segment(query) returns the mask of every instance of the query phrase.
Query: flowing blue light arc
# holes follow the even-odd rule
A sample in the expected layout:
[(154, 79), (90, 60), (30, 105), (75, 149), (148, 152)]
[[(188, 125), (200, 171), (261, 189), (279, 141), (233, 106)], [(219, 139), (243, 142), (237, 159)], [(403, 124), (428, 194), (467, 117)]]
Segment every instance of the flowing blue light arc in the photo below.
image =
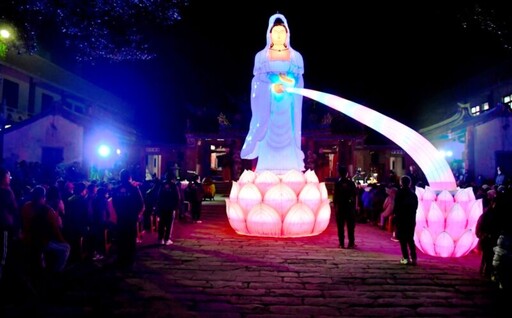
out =
[(450, 167), (442, 154), (425, 138), (417, 132), (403, 124), (393, 119), (360, 104), (348, 100), (334, 95), (309, 89), (299, 88), (285, 88), (288, 92), (302, 95), (317, 101), (330, 107), (352, 118), (377, 131), (391, 140), (407, 152), (418, 165), (424, 173), (431, 188), (435, 190), (445, 190), (452, 191), (457, 189), (456, 181)]

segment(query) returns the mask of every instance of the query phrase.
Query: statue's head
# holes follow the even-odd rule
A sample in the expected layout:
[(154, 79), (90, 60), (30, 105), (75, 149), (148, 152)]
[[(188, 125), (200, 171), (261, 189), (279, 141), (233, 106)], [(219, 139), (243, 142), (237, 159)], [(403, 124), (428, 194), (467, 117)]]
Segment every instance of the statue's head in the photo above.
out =
[(289, 48), (289, 40), (290, 34), (288, 24), (286, 18), (281, 14), (277, 13), (270, 17), (267, 31), (267, 48), (273, 45), (284, 45)]

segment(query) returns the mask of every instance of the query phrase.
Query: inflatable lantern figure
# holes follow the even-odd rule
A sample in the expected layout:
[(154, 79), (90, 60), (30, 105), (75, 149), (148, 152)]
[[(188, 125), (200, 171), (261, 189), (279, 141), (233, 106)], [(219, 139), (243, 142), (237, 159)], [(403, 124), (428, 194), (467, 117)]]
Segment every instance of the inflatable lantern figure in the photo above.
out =
[(415, 241), (417, 247), (423, 252), (430, 255), (444, 257), (458, 257), (463, 256), (470, 252), (476, 245), (478, 241), (475, 235), (476, 224), (483, 210), (482, 200), (475, 200), (475, 196), (472, 188), (458, 189), (455, 191), (450, 192), (446, 190), (440, 191), (434, 191), (431, 187), (421, 188), (416, 187), (416, 192), (419, 202), (416, 218)]
[(475, 233), (476, 223), (483, 210), (481, 198), (476, 201), (472, 188), (461, 189), (457, 188), (454, 176), (448, 164), (439, 151), (427, 140), (417, 132), (402, 124), (388, 117), (361, 105), (336, 96), (306, 89), (288, 89), (288, 91), (298, 93), (316, 100), (339, 111), (376, 130), (394, 142), (410, 155), (413, 160), (418, 164), (425, 175), (429, 184), (425, 189), (416, 187), (416, 192), (419, 202), (416, 218), (415, 243), (418, 248), (425, 253), (433, 256), (446, 257), (458, 257), (466, 255), (477, 245), (478, 239)]
[(276, 14), (270, 17), (266, 35), (267, 42), (265, 48), (256, 54), (251, 90), (251, 103), (252, 117), (248, 133), (241, 151), (241, 157), (245, 159), (258, 158), (256, 170), (243, 172), (238, 182), (233, 182), (230, 198), (226, 200), (227, 214), (231, 225), (238, 234), (277, 237), (298, 237), (318, 234), (325, 230), (329, 222), (331, 213), (327, 191), (324, 183), (320, 183), (313, 171), (304, 172), (304, 155), (301, 149), (301, 137), (302, 95), (287, 92), (285, 88), (303, 88), (302, 75), (304, 71), (302, 55), (290, 47), (290, 34), (287, 22), (283, 15)]
[(308, 97), (324, 104), (376, 130), (394, 142), (410, 155), (424, 173), (429, 185), (426, 189), (416, 188), (419, 201), (415, 238), (416, 246), (427, 254), (443, 257), (458, 257), (466, 255), (475, 247), (478, 241), (475, 234), (476, 221), (483, 211), (481, 200), (476, 200), (471, 188), (458, 190), (452, 171), (444, 158), (431, 143), (414, 130), (384, 115), (364, 106), (333, 95), (303, 88), (302, 74), (304, 70), (302, 56), (289, 45), (290, 32), (284, 16), (277, 14), (270, 18), (267, 33), (267, 46), (256, 55), (251, 95), (252, 118), (249, 131), (241, 152), (242, 158), (251, 159), (258, 157), (256, 172), (245, 171), (238, 182), (233, 182), (230, 198), (225, 201), (230, 225), (240, 234), (276, 237), (294, 237), (320, 234), (327, 226), (331, 215), (325, 184), (319, 182), (313, 171), (302, 173), (304, 156), (300, 148), (301, 133), (300, 129), (302, 97)]

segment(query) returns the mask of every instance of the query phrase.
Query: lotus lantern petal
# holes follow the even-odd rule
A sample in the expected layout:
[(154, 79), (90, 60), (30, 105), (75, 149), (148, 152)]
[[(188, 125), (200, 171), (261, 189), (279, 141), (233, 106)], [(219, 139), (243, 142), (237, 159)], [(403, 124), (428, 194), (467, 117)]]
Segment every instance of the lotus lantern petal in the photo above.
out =
[(286, 173), (286, 174), (282, 176), (282, 182), (286, 184), (295, 191), (296, 194), (298, 195), (306, 183), (306, 178), (304, 174), (296, 170), (291, 170)]
[(282, 218), (283, 220), (289, 210), (297, 201), (297, 197), (292, 189), (288, 185), (284, 184), (277, 184), (267, 191), (264, 198), (263, 202), (268, 205), (275, 209)]
[(277, 237), (281, 235), (281, 231), (282, 225), (281, 216), (271, 207), (263, 203), (260, 203), (252, 208), (249, 212), (247, 219), (247, 226), (248, 234), (254, 235), (263, 236)]
[(254, 171), (250, 170), (244, 170), (239, 179), (238, 182), (241, 185), (243, 185), (247, 183), (253, 183), (256, 177), (256, 173)]
[(308, 169), (304, 174), (307, 183), (319, 183), (319, 180), (317, 176), (313, 170)]
[(252, 183), (248, 183), (243, 186), (240, 191), (238, 195), (238, 202), (243, 209), (247, 211), (251, 210), (252, 207), (262, 202), (262, 195), (256, 185)]
[(278, 176), (273, 173), (269, 171), (264, 171), (256, 176), (254, 183), (262, 193), (263, 197), (267, 191), (272, 187), (280, 183), (280, 180)]
[(237, 182), (233, 181), (232, 180), (232, 185), (230, 193), (229, 198), (231, 201), (235, 201), (236, 202), (238, 198), (238, 195), (240, 190), (240, 186)]
[(306, 205), (302, 203), (298, 203), (291, 207), (285, 218), (283, 222), (283, 235), (289, 237), (297, 236), (301, 236), (305, 233), (312, 233), (314, 228), (315, 222), (315, 216), (313, 211)]

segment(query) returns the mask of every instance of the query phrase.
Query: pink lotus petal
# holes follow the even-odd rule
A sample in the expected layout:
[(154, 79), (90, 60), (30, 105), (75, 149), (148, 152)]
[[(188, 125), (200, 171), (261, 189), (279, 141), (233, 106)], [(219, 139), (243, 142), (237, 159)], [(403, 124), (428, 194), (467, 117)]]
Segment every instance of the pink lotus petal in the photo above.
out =
[(307, 183), (319, 183), (319, 180), (316, 174), (313, 170), (308, 169), (304, 174)]
[(438, 206), (445, 216), (446, 216), (448, 212), (452, 209), (453, 205), (455, 204), (453, 196), (451, 195), (449, 191), (445, 190), (444, 190), (440, 192), (436, 199), (436, 202)]
[(416, 215), (416, 228), (418, 228), (422, 229), (422, 228), (427, 226), (427, 222), (426, 215), (424, 211), (423, 206), (420, 204), (419, 203)]
[(269, 189), (275, 185), (280, 183), (280, 179), (277, 175), (270, 171), (265, 171), (259, 174), (258, 174), (254, 182), (254, 183), (258, 188), (263, 196), (265, 195), (265, 194), (268, 190)]
[(254, 171), (250, 170), (244, 170), (239, 178), (238, 183), (242, 186), (248, 183), (253, 183), (256, 178), (256, 174)]
[(417, 196), (419, 201), (423, 201), (424, 200), (423, 198), (425, 191), (425, 189), (420, 187), (415, 187), (415, 192)]
[(446, 230), (456, 242), (460, 237), (466, 230), (467, 222), (466, 214), (460, 205), (457, 202), (453, 207), (448, 213), (446, 220)]
[(472, 202), (469, 207), (468, 218), (468, 223), (467, 228), (473, 230), (471, 231), (476, 232), (476, 225), (479, 218), (482, 215), (483, 211), (483, 206), (482, 199), (478, 199), (478, 200)]
[(247, 227), (249, 234), (253, 235), (275, 237), (281, 237), (282, 223), (281, 218), (277, 212), (271, 207), (263, 203), (261, 203), (253, 207), (250, 211), (247, 217)]
[(242, 208), (246, 211), (247, 211), (251, 210), (254, 206), (262, 202), (262, 196), (258, 188), (252, 183), (247, 183), (241, 188), (239, 193), (238, 196), (238, 202)]
[(432, 203), (436, 201), (437, 196), (434, 190), (429, 187), (426, 187), (424, 192), (423, 195), (423, 199), (420, 201), (422, 204), (425, 212), (427, 212), (427, 219), (428, 217), (428, 212), (430, 211), (430, 207)]
[(435, 256), (436, 254), (434, 246), (434, 239), (428, 228), (424, 228), (420, 233), (419, 238), (420, 243), (419, 245), (424, 253)]
[(226, 199), (226, 204), (228, 220), (231, 226), (237, 233), (244, 234), (248, 234), (244, 212), (240, 206), (236, 202), (232, 202), (228, 199)]
[(474, 242), (478, 240), (472, 231), (468, 229), (462, 235), (456, 243), (456, 244), (453, 257), (460, 257), (466, 255), (475, 247)]
[(318, 186), (321, 194), (321, 199), (322, 201), (330, 199), (329, 198), (329, 196), (328, 191), (326, 187), (325, 182), (322, 182), (321, 184), (320, 182)]
[(473, 190), (471, 187), (467, 187), (469, 188), (459, 189), (459, 190), (454, 196), (455, 202), (457, 202), (462, 206), (464, 211), (469, 211), (469, 205), (476, 200)]
[(286, 215), (291, 207), (297, 202), (297, 198), (295, 193), (288, 185), (280, 183), (274, 186), (268, 190), (263, 199), (263, 202), (276, 210), (283, 220)]
[(287, 185), (294, 191), (297, 196), (306, 183), (306, 178), (303, 173), (295, 170), (291, 170), (286, 173), (286, 174), (282, 176), (282, 183), (286, 184)]
[(283, 222), (283, 235), (287, 237), (302, 236), (307, 235), (311, 235), (313, 231), (315, 222), (315, 217), (313, 212), (306, 204), (298, 203), (291, 207)]
[(446, 232), (441, 232), (437, 237), (434, 242), (434, 246), (435, 250), (437, 256), (444, 257), (451, 257), (454, 252), (455, 246), (453, 238)]
[(316, 216), (315, 225), (313, 230), (313, 234), (319, 234), (323, 232), (327, 227), (330, 221), (331, 215), (331, 207), (329, 201), (323, 201), (323, 202), (320, 207)]
[(240, 186), (239, 185), (236, 181), (232, 181), (232, 186), (230, 192), (229, 199), (234, 202), (236, 202), (238, 199), (238, 195), (240, 190)]
[(442, 232), (444, 231), (445, 227), (445, 219), (444, 214), (439, 208), (436, 203), (437, 202), (433, 202), (430, 206), (430, 210), (427, 216), (427, 225), (431, 234), (435, 238)]
[(321, 200), (321, 195), (319, 190), (317, 184), (311, 183), (309, 183), (304, 186), (299, 195), (298, 200), (301, 203), (306, 204), (316, 215), (316, 212), (320, 206)]

